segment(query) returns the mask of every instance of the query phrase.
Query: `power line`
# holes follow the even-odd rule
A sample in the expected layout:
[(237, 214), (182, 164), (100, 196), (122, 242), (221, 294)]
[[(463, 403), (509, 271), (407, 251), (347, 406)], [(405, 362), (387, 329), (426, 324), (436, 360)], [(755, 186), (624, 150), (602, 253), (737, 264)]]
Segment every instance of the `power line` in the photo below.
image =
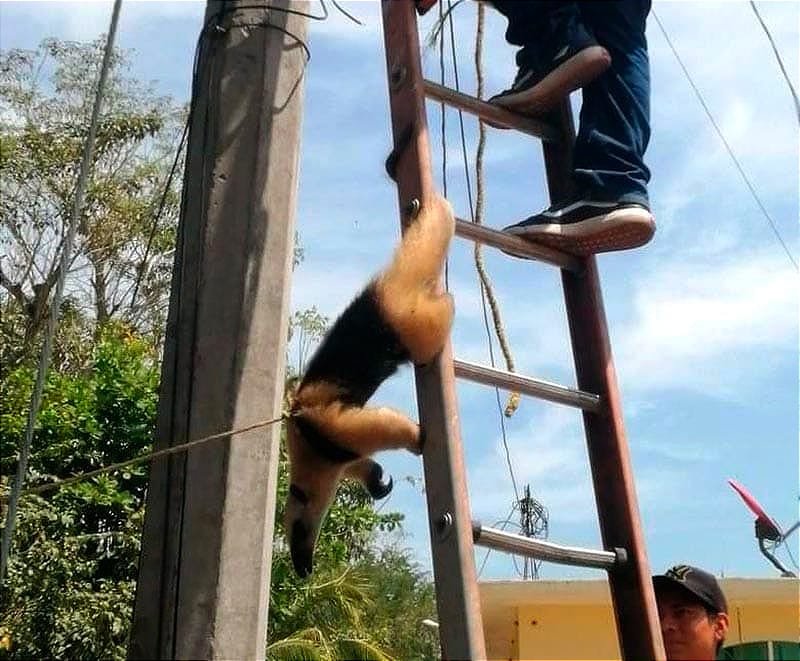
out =
[(682, 70), (716, 132), (723, 143), (728, 153), (755, 201), (769, 224), (776, 238), (785, 252), (794, 269), (797, 270), (798, 266), (776, 225), (746, 174), (739, 161), (712, 114), (701, 93), (688, 71), (657, 14), (654, 9), (652, 13), (666, 41)]
[(72, 253), (75, 236), (83, 209), (86, 187), (92, 163), (96, 136), (105, 85), (111, 65), (111, 57), (122, 0), (115, 0), (113, 8), (87, 136), (84, 147), (72, 212), (60, 258), (59, 271), (55, 290), (51, 304), (50, 314), (30, 403), (24, 439), (20, 451), (16, 477), (10, 495), (0, 551), (0, 581), (4, 578), (11, 547), (19, 498), (26, 475), (28, 461), (36, 420), (41, 403), (46, 375), (48, 370), (61, 304), (66, 277)]
[(792, 95), (798, 120), (800, 124), (800, 101), (789, 76), (771, 33), (764, 21), (754, 1), (750, 0), (750, 5), (766, 35), (769, 41), (781, 71)]
[[(431, 46), (439, 38), (439, 58), (440, 78), (444, 83), (444, 36), (445, 22), (449, 22), (450, 43), (453, 68), (454, 86), (456, 90), (460, 92), (460, 82), (455, 42), (455, 38), (452, 14), (454, 8), (463, 1), (458, 0), (454, 3), (448, 0), (448, 10), (442, 14), (442, 3), (440, 3), (440, 11), (439, 22), (435, 27), (430, 40)], [(461, 148), (466, 185), (466, 189), (471, 222), (475, 222), (476, 216), (472, 193), (471, 180), (469, 170), (463, 112), (458, 109)], [(499, 415), (502, 441), (505, 452), (505, 457), (516, 501), (520, 498), (508, 444), (502, 405), (500, 398), (499, 389), (494, 387)], [(484, 324), (487, 336), (490, 365), (495, 366), (494, 352), (489, 322), (485, 290), (483, 281), (479, 279)], [(445, 111), (442, 103), (441, 129), (442, 133), (443, 161), (446, 165)], [(447, 178), (446, 167), (443, 167), (443, 187), (447, 190)]]
[(163, 212), (165, 207), (167, 198), (172, 185), (172, 181), (177, 169), (182, 151), (185, 145), (189, 128), (189, 117), (187, 113), (187, 117), (179, 144), (170, 171), (166, 180), (158, 208), (153, 220), (146, 244), (144, 255), (140, 263), (128, 311), (133, 312), (140, 285), (144, 275), (150, 250)]
[[(461, 147), (466, 185), (467, 196), (471, 222), (476, 222), (476, 214), (469, 171), (463, 112), (458, 110)], [(519, 493), (511, 459), (506, 430), (502, 404), (500, 400), (499, 388), (495, 387), (495, 393), (499, 415), (502, 441), (505, 453), (506, 462), (513, 488), (515, 500), (519, 500)], [(454, 5), (448, 0), (448, 10), (445, 16), (449, 24), (451, 55), (453, 64), (454, 84), (456, 91), (460, 91), (460, 83), (455, 41), (454, 27), (452, 15), (452, 11), (458, 2)], [(495, 362), (493, 345), (489, 323), (486, 296), (486, 288), (483, 279), (479, 278), (482, 309), (485, 329), (487, 336), (490, 363), (494, 368)]]
[[(495, 527), (499, 525), (501, 530), (506, 530), (507, 526), (512, 522), (511, 517), (517, 508), (518, 506), (518, 501), (515, 501), (510, 509), (506, 518), (495, 523)], [(484, 556), (480, 566), (477, 572), (477, 578), (479, 580), (484, 570), (489, 557), (494, 549), (488, 548)]]

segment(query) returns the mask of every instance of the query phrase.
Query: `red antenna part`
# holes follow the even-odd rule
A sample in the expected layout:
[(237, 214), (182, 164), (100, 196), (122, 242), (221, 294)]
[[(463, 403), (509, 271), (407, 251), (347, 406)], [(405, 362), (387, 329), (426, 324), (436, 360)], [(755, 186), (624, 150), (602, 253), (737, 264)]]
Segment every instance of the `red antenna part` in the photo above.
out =
[(782, 535), (779, 525), (769, 516), (754, 497), (743, 486), (739, 484), (733, 479), (728, 479), (728, 483), (741, 497), (749, 509), (755, 514), (757, 521), (757, 525), (761, 532), (760, 536), (764, 536), (770, 539), (780, 539)]

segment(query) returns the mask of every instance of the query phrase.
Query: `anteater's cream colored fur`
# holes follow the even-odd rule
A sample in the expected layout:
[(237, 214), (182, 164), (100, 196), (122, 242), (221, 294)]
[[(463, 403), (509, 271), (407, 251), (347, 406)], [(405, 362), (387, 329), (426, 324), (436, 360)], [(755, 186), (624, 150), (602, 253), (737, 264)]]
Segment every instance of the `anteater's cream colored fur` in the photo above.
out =
[(292, 399), (288, 429), (291, 486), (285, 513), (285, 523), (296, 571), (303, 576), (311, 572), (314, 546), (323, 520), (343, 476), (360, 480), (375, 498), (388, 495), (393, 483), (384, 481), (382, 467), (368, 457), (379, 450), (403, 448), (418, 454), (422, 451), (419, 425), (393, 409), (365, 407), (366, 401), (399, 364), (408, 361), (418, 365), (430, 363), (442, 349), (449, 334), (454, 313), (452, 296), (440, 291), (439, 281), (455, 223), (449, 203), (438, 195), (424, 202), (418, 216), (410, 222), (388, 267), (374, 278), (337, 320), (312, 359)]

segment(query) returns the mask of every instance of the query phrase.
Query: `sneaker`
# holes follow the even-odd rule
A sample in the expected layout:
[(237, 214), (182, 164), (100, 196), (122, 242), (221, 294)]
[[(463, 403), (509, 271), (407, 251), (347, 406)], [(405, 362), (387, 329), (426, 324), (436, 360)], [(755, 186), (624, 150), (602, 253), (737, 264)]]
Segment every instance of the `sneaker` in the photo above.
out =
[(555, 205), (514, 225), (504, 228), (504, 232), (579, 256), (636, 248), (649, 242), (655, 231), (655, 222), (650, 210), (642, 203), (615, 201), (598, 201), (578, 199)]
[(575, 90), (584, 86), (601, 74), (610, 66), (611, 58), (607, 50), (594, 42), (589, 42), (579, 45), (567, 44), (557, 52), (547, 69), (540, 71), (529, 65), (521, 65), (511, 88), (490, 98), (489, 102), (523, 114), (540, 114), (550, 109)]

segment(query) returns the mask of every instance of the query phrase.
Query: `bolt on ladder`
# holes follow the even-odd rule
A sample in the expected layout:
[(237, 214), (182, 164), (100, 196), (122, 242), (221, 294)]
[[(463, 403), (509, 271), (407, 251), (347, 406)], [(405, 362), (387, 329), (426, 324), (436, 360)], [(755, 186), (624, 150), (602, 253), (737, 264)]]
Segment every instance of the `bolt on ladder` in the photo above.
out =
[[(622, 658), (628, 661), (641, 661), (665, 658), (648, 562), (645, 550), (595, 257), (576, 257), (458, 219), (455, 226), (457, 236), (560, 267), (579, 390), (454, 359), (449, 341), (436, 361), (415, 371), (420, 421), (426, 431), (424, 468), (443, 659), (486, 659), (473, 548), (474, 544), (562, 563), (607, 569)], [(471, 521), (458, 419), (455, 376), (576, 407), (582, 410), (604, 551), (561, 546), (492, 529)], [(397, 181), (401, 220), (405, 224), (416, 205), (435, 195), (425, 105), (426, 97), (542, 139), (550, 200), (563, 199), (569, 192), (571, 152), (576, 134), (567, 100), (546, 121), (524, 117), (423, 79), (416, 11), (424, 13), (435, 1), (381, 0), (394, 146), (392, 170)]]

